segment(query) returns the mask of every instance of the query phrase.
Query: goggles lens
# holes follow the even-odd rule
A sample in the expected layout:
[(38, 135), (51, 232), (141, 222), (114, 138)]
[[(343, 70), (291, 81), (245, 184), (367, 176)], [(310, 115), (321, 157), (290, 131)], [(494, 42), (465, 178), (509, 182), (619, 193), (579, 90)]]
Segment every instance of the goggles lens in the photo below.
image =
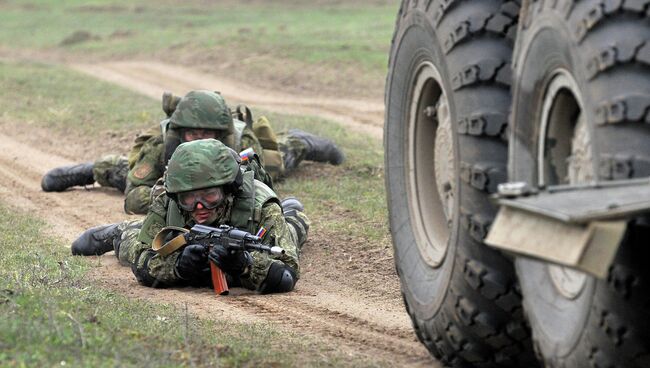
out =
[(182, 210), (189, 211), (193, 211), (199, 202), (205, 209), (211, 209), (215, 208), (221, 204), (225, 197), (223, 190), (220, 188), (216, 187), (214, 188), (210, 188), (180, 193), (178, 195), (178, 203)]
[(215, 130), (205, 129), (195, 128), (197, 129), (191, 129), (187, 128), (189, 129), (184, 129), (182, 137), (185, 142), (187, 142), (202, 139), (211, 139), (209, 138), (215, 139), (219, 138), (219, 132)]

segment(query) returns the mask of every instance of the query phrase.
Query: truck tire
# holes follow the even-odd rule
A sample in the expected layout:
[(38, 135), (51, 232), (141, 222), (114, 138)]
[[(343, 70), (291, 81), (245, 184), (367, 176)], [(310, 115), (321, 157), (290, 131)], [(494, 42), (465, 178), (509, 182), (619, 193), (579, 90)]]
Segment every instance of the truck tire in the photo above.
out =
[(418, 337), (434, 356), (447, 365), (462, 367), (535, 367), (536, 363), (530, 342), (530, 335), (522, 313), (521, 300), (512, 263), (500, 253), (485, 246), (483, 242), (496, 210), (488, 197), (506, 177), (507, 148), (506, 131), (510, 102), (510, 66), (519, 8), (519, 1), (482, 0), (478, 1), (405, 1), (401, 5), (392, 44), (386, 90), (386, 115), (384, 141), (387, 199), (396, 266), (406, 307)]
[[(511, 181), (523, 181), (535, 186), (543, 186), (650, 176), (650, 25), (648, 15), (650, 1), (615, 1), (584, 0), (576, 1), (527, 2), (523, 4), (514, 59), (513, 108), (510, 139), (509, 177)], [(525, 258), (516, 259), (516, 267), (524, 298), (524, 308), (532, 328), (535, 349), (547, 367), (650, 367), (650, 270), (646, 265), (650, 250), (647, 246), (649, 231), (647, 218), (632, 220), (606, 279), (599, 279), (576, 271)]]

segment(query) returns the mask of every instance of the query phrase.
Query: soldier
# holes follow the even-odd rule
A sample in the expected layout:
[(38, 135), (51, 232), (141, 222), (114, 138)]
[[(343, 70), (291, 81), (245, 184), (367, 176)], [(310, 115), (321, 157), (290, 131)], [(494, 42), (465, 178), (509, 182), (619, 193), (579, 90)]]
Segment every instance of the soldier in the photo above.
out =
[(162, 176), (167, 161), (178, 144), (198, 139), (213, 138), (223, 141), (226, 145), (237, 151), (250, 147), (257, 153), (261, 167), (256, 176), (271, 187), (271, 180), (267, 173), (276, 178), (294, 169), (303, 159), (331, 163), (337, 165), (344, 161), (344, 155), (332, 141), (293, 128), (286, 134), (275, 137), (266, 118), (262, 117), (255, 123), (261, 132), (271, 132), (258, 139), (252, 127), (241, 121), (233, 120), (230, 110), (220, 94), (209, 91), (190, 91), (183, 99), (171, 98), (171, 94), (163, 94), (163, 109), (169, 118), (161, 123), (165, 132), (138, 137), (128, 158), (117, 155), (108, 155), (94, 162), (56, 168), (45, 174), (41, 183), (42, 189), (47, 192), (65, 190), (70, 187), (78, 185), (89, 185), (96, 182), (103, 186), (114, 187), (126, 194), (124, 208), (126, 213), (146, 214), (153, 197), (151, 189)]
[[(130, 266), (138, 281), (145, 286), (160, 287), (191, 285), (206, 285), (210, 284), (209, 260), (215, 262), (227, 275), (230, 286), (240, 286), (263, 293), (284, 292), (291, 291), (299, 277), (298, 253), (307, 236), (309, 221), (304, 213), (302, 204), (294, 198), (286, 199), (281, 204), (274, 192), (263, 183), (253, 178), (253, 173), (240, 167), (236, 153), (214, 138), (182, 143), (171, 157), (164, 184), (166, 191), (155, 199), (144, 221), (129, 221), (118, 224), (99, 226), (85, 231), (71, 246), (72, 253), (76, 255), (95, 255), (114, 250), (121, 264)], [(241, 251), (232, 255), (221, 246), (214, 246), (208, 253), (202, 245), (188, 244), (167, 255), (161, 255), (152, 249), (152, 242), (156, 234), (165, 227), (174, 226), (188, 229), (197, 224), (217, 227), (225, 224), (254, 234), (263, 227), (266, 231), (261, 240), (266, 244), (283, 248), (284, 254), (275, 256), (255, 251)]]

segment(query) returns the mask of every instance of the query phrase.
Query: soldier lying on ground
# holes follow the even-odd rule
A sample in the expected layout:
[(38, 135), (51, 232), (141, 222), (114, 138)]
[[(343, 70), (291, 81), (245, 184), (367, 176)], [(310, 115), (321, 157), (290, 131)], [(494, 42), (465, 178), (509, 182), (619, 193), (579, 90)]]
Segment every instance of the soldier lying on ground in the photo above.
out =
[[(206, 286), (210, 284), (209, 259), (216, 263), (227, 276), (228, 284), (267, 293), (292, 291), (299, 276), (298, 253), (306, 239), (310, 222), (304, 213), (302, 204), (296, 198), (287, 198), (281, 204), (273, 190), (260, 181), (253, 179), (253, 172), (241, 166), (234, 151), (215, 139), (206, 139), (181, 144), (170, 158), (164, 184), (166, 192), (156, 197), (145, 219), (95, 227), (85, 231), (71, 246), (72, 253), (76, 255), (98, 255), (114, 250), (121, 264), (130, 266), (138, 281), (145, 286), (160, 287), (185, 285)], [(284, 248), (284, 254), (275, 256), (257, 251), (229, 253), (221, 245), (212, 247), (208, 252), (203, 245), (188, 244), (165, 256), (152, 249), (152, 242), (156, 234), (166, 227), (171, 226), (189, 229), (196, 224), (217, 227), (221, 225), (227, 225), (255, 234), (262, 228), (266, 230), (262, 238), (263, 244)]]
[(205, 138), (215, 138), (238, 152), (251, 147), (259, 157), (262, 169), (258, 171), (261, 180), (272, 187), (271, 180), (286, 174), (295, 168), (303, 159), (329, 163), (337, 165), (343, 162), (345, 155), (329, 140), (295, 129), (276, 136), (266, 118), (262, 116), (254, 123), (247, 124), (237, 119), (233, 120), (231, 112), (220, 94), (209, 91), (200, 90), (189, 92), (183, 99), (169, 98), (171, 94), (163, 95), (163, 109), (169, 117), (160, 124), (169, 128), (162, 132), (157, 127), (155, 132), (137, 138), (134, 146), (128, 157), (116, 155), (107, 155), (94, 162), (56, 168), (45, 174), (41, 183), (42, 189), (47, 192), (65, 190), (70, 187), (80, 185), (90, 185), (96, 182), (103, 186), (114, 187), (126, 194), (124, 208), (126, 213), (146, 214), (153, 197), (151, 189), (162, 176), (168, 159), (180, 143)]

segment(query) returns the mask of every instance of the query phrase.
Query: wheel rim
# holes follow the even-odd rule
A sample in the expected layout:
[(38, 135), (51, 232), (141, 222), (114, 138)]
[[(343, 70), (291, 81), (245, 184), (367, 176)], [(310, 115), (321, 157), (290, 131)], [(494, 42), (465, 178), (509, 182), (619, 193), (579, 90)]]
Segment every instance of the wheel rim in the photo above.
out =
[[(575, 81), (566, 70), (558, 70), (550, 82), (544, 98), (542, 114), (541, 130), (538, 153), (538, 178), (540, 186), (566, 184), (583, 184), (594, 180), (592, 145), (585, 116), (582, 112), (582, 99)], [(589, 278), (585, 273), (565, 267), (554, 265), (549, 265), (548, 270), (552, 284), (559, 294), (568, 299), (575, 299), (583, 292)]]
[(411, 101), (408, 119), (408, 130), (405, 156), (407, 160), (407, 191), (410, 215), (413, 220), (413, 230), (419, 250), (424, 261), (431, 267), (437, 267), (441, 265), (445, 257), (449, 244), (456, 194), (453, 133), (447, 98), (443, 92), (440, 73), (432, 63), (424, 62), (417, 67), (412, 86)]

